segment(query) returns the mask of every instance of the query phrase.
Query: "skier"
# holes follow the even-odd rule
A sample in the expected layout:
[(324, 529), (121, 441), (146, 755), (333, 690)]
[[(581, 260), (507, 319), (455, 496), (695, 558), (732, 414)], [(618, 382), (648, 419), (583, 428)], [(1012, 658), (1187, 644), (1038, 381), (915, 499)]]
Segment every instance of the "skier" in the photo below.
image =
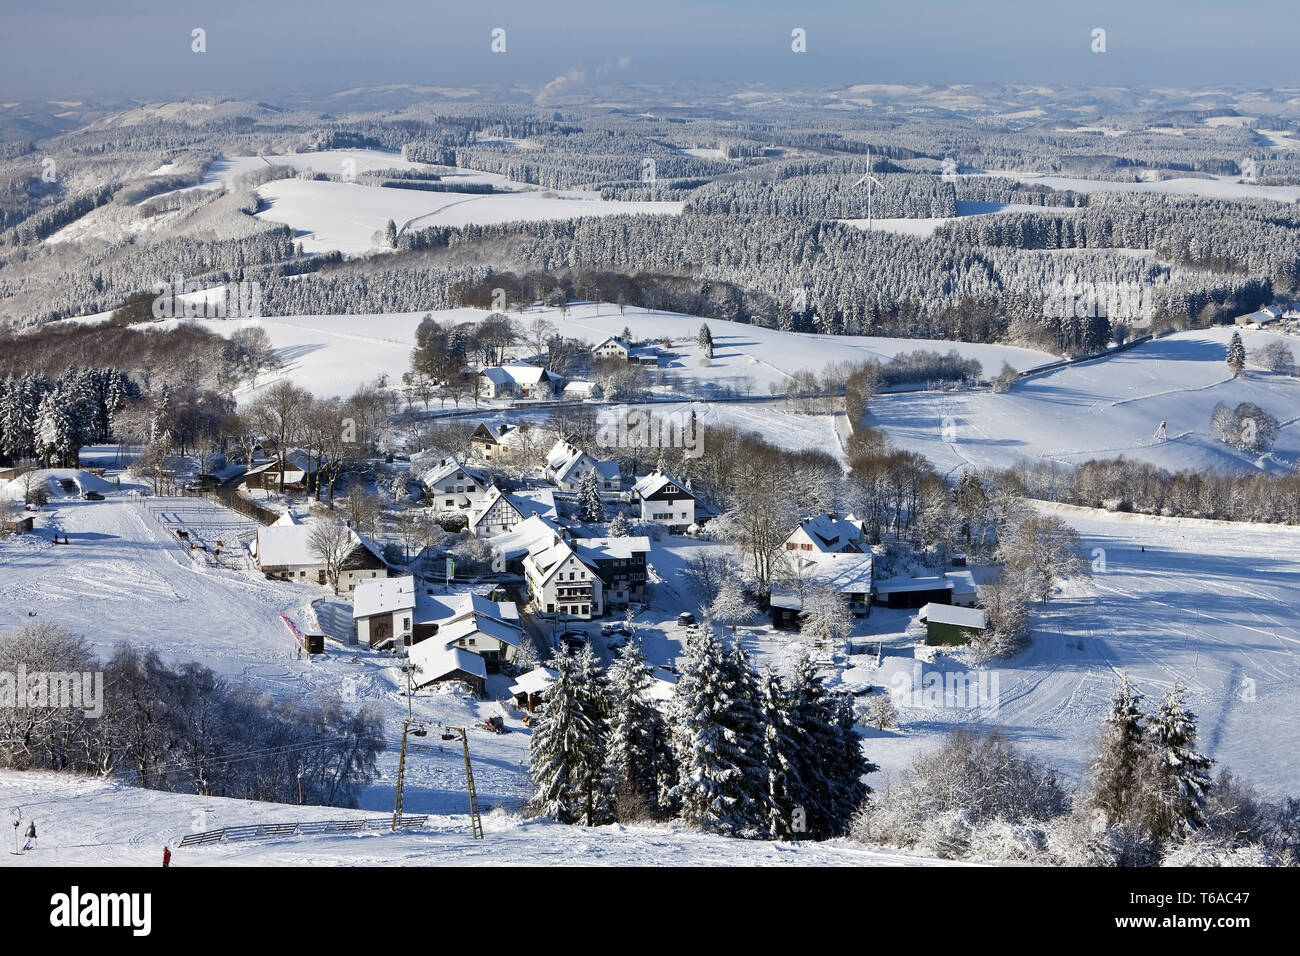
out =
[(169, 848), (165, 846), (163, 852), (163, 860), (162, 864), (164, 868), (168, 868), (171, 860), (171, 852)]
[(24, 851), (29, 850), (34, 850), (36, 846), (37, 831), (33, 819), (30, 823), (25, 835), (26, 841), (23, 847)]

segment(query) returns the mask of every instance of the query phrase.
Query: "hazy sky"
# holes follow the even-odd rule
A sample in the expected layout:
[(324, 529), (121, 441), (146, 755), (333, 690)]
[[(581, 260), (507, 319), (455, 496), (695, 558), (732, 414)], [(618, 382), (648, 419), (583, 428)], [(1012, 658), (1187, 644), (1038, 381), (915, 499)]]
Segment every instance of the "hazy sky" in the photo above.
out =
[[(591, 86), (605, 79), (634, 83), (703, 82), (780, 88), (842, 86), (858, 83), (1089, 83), (1131, 86), (1191, 85), (1276, 86), (1296, 85), (1295, 51), (1300, 48), (1300, 3), (1295, 0), (986, 0), (980, 3), (951, 0), (808, 0), (804, 3), (763, 0), (455, 0), (24, 0), (0, 0), (0, 98), (13, 99), (91, 91), (162, 99), (199, 91), (268, 97), (292, 90), (324, 91), (395, 82), (442, 86), (520, 83), (536, 89), (559, 76), (571, 75), (570, 83)], [(506, 53), (491, 53), (491, 30), (506, 29)], [(791, 52), (791, 29), (807, 32), (807, 53)], [(206, 53), (191, 52), (191, 30), (206, 29)], [(1091, 52), (1093, 28), (1106, 29), (1106, 53)]]

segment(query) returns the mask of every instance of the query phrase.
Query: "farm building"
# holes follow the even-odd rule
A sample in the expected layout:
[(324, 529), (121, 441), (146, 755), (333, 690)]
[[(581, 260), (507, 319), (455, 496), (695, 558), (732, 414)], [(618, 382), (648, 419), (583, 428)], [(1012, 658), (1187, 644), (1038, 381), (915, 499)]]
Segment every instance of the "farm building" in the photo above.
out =
[(875, 584), (873, 589), (874, 603), (892, 608), (918, 608), (928, 603), (945, 604), (952, 604), (953, 582), (946, 578), (938, 576), (929, 577), (895, 577)]
[(1283, 310), (1277, 306), (1270, 305), (1262, 307), (1255, 312), (1238, 316), (1234, 320), (1234, 325), (1241, 326), (1258, 325), (1263, 326), (1280, 320), (1283, 316)]
[(969, 643), (973, 633), (983, 631), (987, 626), (987, 617), (982, 609), (952, 606), (945, 604), (928, 604), (921, 608), (919, 618), (926, 626), (926, 645), (956, 645)]
[(409, 652), (414, 675), (413, 684), (417, 690), (436, 684), (451, 682), (462, 682), (470, 686), (476, 696), (484, 697), (487, 671), (483, 658), (476, 654), (456, 647), (443, 647), (434, 642), (426, 642), (411, 648)]
[[(310, 539), (314, 525), (293, 523), (292, 518), (287, 515), (272, 525), (259, 529), (251, 550), (260, 570), (285, 580), (329, 585), (325, 564), (312, 547)], [(340, 566), (338, 586), (340, 592), (352, 592), (362, 580), (386, 577), (387, 566), (376, 548), (349, 528), (353, 547)]]
[(0, 532), (14, 534), (31, 533), (34, 529), (34, 516), (29, 515), (0, 519)]
[(489, 366), (481, 370), (479, 375), (482, 394), (488, 398), (550, 398), (553, 381), (546, 369), (529, 365)]
[(624, 361), (628, 361), (633, 350), (631, 346), (618, 337), (609, 337), (590, 349), (594, 358), (603, 359), (612, 359)]

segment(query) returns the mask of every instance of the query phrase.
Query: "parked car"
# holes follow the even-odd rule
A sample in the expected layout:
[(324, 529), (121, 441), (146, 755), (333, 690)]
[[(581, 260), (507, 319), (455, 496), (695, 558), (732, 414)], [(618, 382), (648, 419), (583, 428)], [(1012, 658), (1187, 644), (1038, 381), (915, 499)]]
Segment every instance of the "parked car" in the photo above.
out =
[(609, 650), (617, 650), (626, 647), (629, 642), (628, 638), (622, 635), (618, 635), (610, 638), (606, 643)]
[(677, 622), (679, 626), (694, 626), (697, 622), (695, 616), (690, 612), (681, 612), (678, 617)]
[(559, 638), (560, 643), (570, 648), (577, 648), (586, 645), (588, 641), (588, 636), (583, 632), (570, 630), (562, 633)]
[(100, 501), (105, 500), (103, 495), (94, 491), (87, 491), (82, 496), (83, 500), (92, 501)]

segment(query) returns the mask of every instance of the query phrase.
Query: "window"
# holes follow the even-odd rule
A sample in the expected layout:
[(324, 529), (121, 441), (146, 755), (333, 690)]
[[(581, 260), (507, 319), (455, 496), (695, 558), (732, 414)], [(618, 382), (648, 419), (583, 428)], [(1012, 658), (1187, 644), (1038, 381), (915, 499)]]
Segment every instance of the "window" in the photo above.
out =
[(586, 605), (581, 605), (581, 614), (586, 616), (589, 612), (589, 607)]
[(408, 617), (403, 618), (403, 623), (402, 627), (404, 631), (411, 630), (411, 619)]

